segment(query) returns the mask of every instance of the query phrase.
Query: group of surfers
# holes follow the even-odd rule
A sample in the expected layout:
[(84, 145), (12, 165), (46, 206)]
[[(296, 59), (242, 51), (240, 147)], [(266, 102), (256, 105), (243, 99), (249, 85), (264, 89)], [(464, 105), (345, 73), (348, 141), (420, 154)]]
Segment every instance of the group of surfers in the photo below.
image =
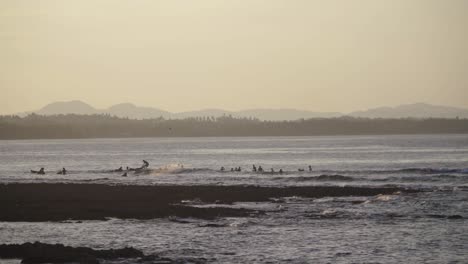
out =
[[(124, 174), (120, 175), (123, 177), (127, 177), (128, 172), (130, 171), (134, 171), (136, 173), (140, 172), (149, 167), (149, 162), (148, 162), (145, 160), (143, 160), (143, 165), (137, 168), (132, 168), (127, 166), (125, 171)], [(123, 167), (119, 167), (118, 169), (114, 170), (114, 172), (124, 172)]]
[[(31, 170), (30, 172), (34, 174), (45, 175), (46, 173), (45, 174), (45, 170), (42, 166), (42, 168), (39, 169), (41, 170)], [(67, 174), (67, 170), (64, 168), (63, 168), (56, 173), (56, 174), (65, 175)]]
[[(125, 177), (126, 177), (128, 172), (133, 171), (136, 173), (140, 172), (149, 167), (149, 163), (145, 160), (143, 160), (143, 165), (137, 168), (131, 168), (127, 166), (125, 171), (122, 166), (115, 170), (109, 171), (112, 172), (125, 172), (120, 176)], [(257, 167), (255, 164), (252, 167), (252, 172), (256, 172), (263, 173), (265, 172), (261, 165)], [(44, 168), (39, 168), (41, 169), (37, 171), (35, 170), (31, 170), (31, 173), (35, 174), (44, 175), (46, 174)], [(235, 167), (230, 169), (231, 172), (241, 172), (243, 168), (239, 167)], [(67, 169), (63, 168), (56, 173), (62, 175), (67, 175)], [(224, 172), (226, 171), (225, 167), (221, 167), (219, 171)], [(271, 167), (270, 173), (276, 173), (276, 171), (272, 168)], [(283, 170), (279, 169), (278, 173), (283, 175)], [(302, 168), (299, 168), (298, 171), (301, 172), (306, 171)], [(311, 173), (312, 169), (312, 168), (309, 164), (308, 169)]]
[[(252, 167), (252, 172), (257, 172), (261, 173), (265, 172), (262, 166), (258, 166), (258, 169), (255, 164)], [(242, 171), (241, 167), (237, 167), (235, 168), (231, 168), (230, 172), (240, 172)], [(311, 172), (312, 171), (312, 167), (310, 164), (307, 169)], [(302, 168), (299, 168), (298, 170), (299, 172), (303, 172), (306, 170)], [(220, 170), (222, 172), (226, 171), (225, 167), (221, 167)], [(270, 173), (276, 173), (276, 171), (272, 168), (271, 167)], [(277, 172), (280, 174), (284, 173), (283, 172), (283, 170), (281, 169)]]
[[(139, 172), (149, 167), (149, 162), (148, 162), (145, 160), (143, 160), (143, 165), (137, 168), (131, 168), (127, 166), (125, 171), (122, 166), (115, 170), (112, 170), (112, 172), (126, 172), (121, 176), (125, 177), (127, 176), (127, 172), (132, 171)], [(44, 168), (43, 167), (38, 170), (32, 170), (30, 171), (32, 174), (45, 175), (46, 173)], [(65, 175), (67, 174), (67, 170), (64, 168), (63, 168), (56, 173), (57, 174), (61, 175)]]

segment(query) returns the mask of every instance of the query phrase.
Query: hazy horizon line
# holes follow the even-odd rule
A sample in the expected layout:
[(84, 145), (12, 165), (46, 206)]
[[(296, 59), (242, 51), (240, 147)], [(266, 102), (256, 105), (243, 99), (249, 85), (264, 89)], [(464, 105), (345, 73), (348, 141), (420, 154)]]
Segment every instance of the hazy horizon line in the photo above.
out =
[(16, 112), (5, 113), (1, 113), (0, 115), (12, 115), (30, 113), (34, 113), (41, 110), (47, 106), (52, 104), (59, 103), (67, 103), (78, 102), (83, 103), (99, 111), (102, 110), (107, 110), (112, 107), (117, 105), (121, 105), (125, 104), (132, 105), (139, 108), (150, 108), (155, 109), (173, 114), (179, 114), (183, 113), (200, 111), (209, 110), (219, 110), (229, 112), (238, 112), (256, 110), (288, 110), (303, 111), (319, 113), (329, 113), (348, 114), (356, 112), (365, 111), (374, 109), (385, 108), (396, 108), (401, 106), (414, 105), (429, 105), (439, 107), (446, 107), (457, 108), (465, 110), (468, 110), (468, 106), (448, 105), (427, 102), (421, 101), (410, 103), (404, 103), (388, 105), (384, 105), (376, 106), (345, 111), (324, 111), (290, 107), (253, 107), (238, 109), (229, 109), (218, 107), (212, 107), (196, 108), (188, 110), (176, 111), (158, 107), (159, 106), (140, 105), (129, 101), (117, 103), (112, 104), (106, 107), (97, 107), (94, 105), (83, 100), (77, 99), (72, 100), (68, 100), (52, 101), (43, 105), (43, 106), (38, 109), (32, 110), (27, 110)]

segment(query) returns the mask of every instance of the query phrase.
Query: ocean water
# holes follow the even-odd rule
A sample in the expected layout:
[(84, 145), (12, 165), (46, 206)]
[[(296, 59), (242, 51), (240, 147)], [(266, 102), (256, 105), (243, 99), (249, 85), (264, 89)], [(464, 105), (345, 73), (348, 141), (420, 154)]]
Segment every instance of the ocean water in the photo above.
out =
[[(265, 215), (249, 218), (223, 218), (213, 221), (187, 219), (121, 220), (71, 222), (17, 223), (0, 222), (0, 242), (5, 243), (42, 242), (101, 248), (132, 246), (145, 252), (183, 260), (204, 259), (213, 263), (429, 263), (468, 263), (468, 135), (396, 135), (390, 136), (271, 137), (223, 138), (158, 138), (0, 141), (0, 183), (50, 182), (156, 185), (167, 184), (198, 185), (323, 186), (400, 186), (424, 191), (417, 193), (403, 193), (370, 197), (342, 197), (314, 199), (287, 197), (280, 203), (235, 203), (234, 207), (255, 208), (267, 211)], [(127, 177), (122, 177), (122, 172), (111, 172), (119, 167), (140, 167), (143, 159), (150, 163), (149, 169), (141, 173), (129, 172)], [(35, 175), (28, 171), (45, 167), (46, 175)], [(267, 173), (252, 172), (252, 164), (263, 167)], [(56, 174), (63, 166), (69, 171), (67, 175)], [(233, 167), (242, 167), (242, 172), (230, 172)]]

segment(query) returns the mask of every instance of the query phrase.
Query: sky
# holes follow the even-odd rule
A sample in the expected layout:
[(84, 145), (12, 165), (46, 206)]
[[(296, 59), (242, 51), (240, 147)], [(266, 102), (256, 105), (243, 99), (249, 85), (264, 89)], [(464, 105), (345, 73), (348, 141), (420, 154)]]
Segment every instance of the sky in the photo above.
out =
[(51, 102), (58, 101), (81, 100), (99, 108), (106, 108), (114, 104), (126, 102), (177, 112), (208, 108), (235, 110), (254, 108), (293, 108), (316, 111), (332, 111), (347, 112), (375, 107), (421, 102), (468, 108), (468, 1), (456, 0), (320, 0), (169, 0), (165, 1), (69, 0), (0, 0), (0, 115), (38, 109)]

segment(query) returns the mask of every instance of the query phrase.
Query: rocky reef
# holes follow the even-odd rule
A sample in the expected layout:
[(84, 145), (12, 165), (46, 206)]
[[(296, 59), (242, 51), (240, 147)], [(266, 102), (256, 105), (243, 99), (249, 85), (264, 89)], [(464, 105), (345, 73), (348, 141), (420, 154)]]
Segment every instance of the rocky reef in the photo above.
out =
[(99, 263), (99, 259), (108, 260), (126, 258), (143, 258), (146, 256), (140, 251), (131, 247), (119, 249), (97, 250), (86, 247), (72, 247), (59, 244), (46, 244), (38, 242), (33, 243), (15, 244), (0, 244), (0, 258), (5, 259), (22, 259), (22, 263), (28, 264), (43, 263), (58, 263), (77, 262), (83, 264), (95, 264)]

